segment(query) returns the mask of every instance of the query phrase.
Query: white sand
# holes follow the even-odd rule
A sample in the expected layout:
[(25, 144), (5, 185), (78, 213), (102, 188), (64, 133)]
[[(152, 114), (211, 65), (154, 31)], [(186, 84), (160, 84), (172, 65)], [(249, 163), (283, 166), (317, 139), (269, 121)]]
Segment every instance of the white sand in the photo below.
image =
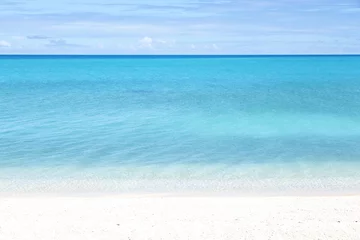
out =
[(158, 196), (104, 197), (42, 197), (0, 197), (0, 240), (50, 240), (54, 239), (71, 240), (93, 239), (102, 240), (180, 239), (214, 239), (218, 240), (229, 239), (360, 239), (360, 196), (338, 197), (270, 197), (247, 198), (233, 197), (162, 197)]

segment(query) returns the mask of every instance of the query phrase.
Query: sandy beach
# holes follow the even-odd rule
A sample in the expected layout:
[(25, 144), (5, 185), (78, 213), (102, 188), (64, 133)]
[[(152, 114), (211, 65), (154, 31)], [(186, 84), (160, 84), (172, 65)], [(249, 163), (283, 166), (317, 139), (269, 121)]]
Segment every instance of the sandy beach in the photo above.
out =
[(139, 196), (51, 197), (47, 196), (15, 197), (0, 197), (0, 240), (35, 240), (66, 239), (70, 240), (95, 239), (117, 240), (168, 239), (360, 239), (360, 196), (298, 197), (202, 197), (145, 195)]

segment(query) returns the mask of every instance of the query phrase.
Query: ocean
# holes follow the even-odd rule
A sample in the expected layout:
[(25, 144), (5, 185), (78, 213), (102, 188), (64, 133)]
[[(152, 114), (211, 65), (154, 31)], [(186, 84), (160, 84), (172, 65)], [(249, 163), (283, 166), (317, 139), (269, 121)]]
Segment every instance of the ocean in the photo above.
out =
[(360, 56), (19, 56), (5, 56), (0, 56), (0, 193), (208, 193), (285, 195), (290, 194), (351, 194), (360, 192)]

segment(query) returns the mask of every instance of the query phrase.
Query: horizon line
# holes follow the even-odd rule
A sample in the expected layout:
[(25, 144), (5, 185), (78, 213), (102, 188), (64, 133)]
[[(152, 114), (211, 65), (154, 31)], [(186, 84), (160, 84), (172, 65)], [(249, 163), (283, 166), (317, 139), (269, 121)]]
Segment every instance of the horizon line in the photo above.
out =
[(22, 57), (20, 56), (29, 57), (49, 57), (53, 56), (84, 57), (277, 57), (275, 56), (282, 57), (294, 57), (299, 56), (310, 57), (315, 56), (313, 57), (332, 56), (360, 56), (360, 53), (350, 54), (332, 54), (334, 53), (328, 54), (35, 54), (37, 53), (31, 54), (1, 54), (0, 52), (0, 57), (17, 57), (15, 56)]

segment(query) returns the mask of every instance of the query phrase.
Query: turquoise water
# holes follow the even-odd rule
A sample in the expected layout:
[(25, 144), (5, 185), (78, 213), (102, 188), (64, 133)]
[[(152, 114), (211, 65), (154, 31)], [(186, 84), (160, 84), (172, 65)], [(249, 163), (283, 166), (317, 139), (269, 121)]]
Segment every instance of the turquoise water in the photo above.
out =
[(313, 192), (355, 192), (360, 190), (360, 56), (326, 56), (192, 57), (164, 57), (144, 56), (133, 57), (77, 56), (0, 56), (0, 192), (20, 191), (25, 192), (37, 191), (116, 192), (142, 191), (161, 192), (186, 191), (284, 192), (290, 191)]

